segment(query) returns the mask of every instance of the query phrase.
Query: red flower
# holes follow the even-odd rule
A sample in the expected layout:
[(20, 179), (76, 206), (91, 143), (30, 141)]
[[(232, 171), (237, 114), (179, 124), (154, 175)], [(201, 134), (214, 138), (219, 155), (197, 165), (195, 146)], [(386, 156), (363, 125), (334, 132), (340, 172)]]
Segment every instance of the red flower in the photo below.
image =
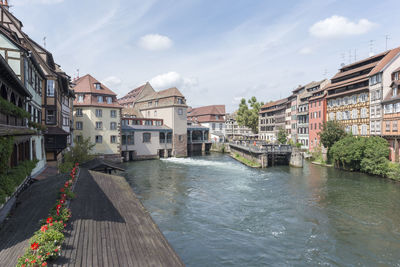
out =
[(47, 255), (48, 256), (52, 253), (49, 252), (45, 254)]
[(66, 226), (66, 224), (64, 224), (64, 229)]
[(67, 196), (64, 192), (61, 196), (61, 197), (65, 199)]
[(63, 206), (60, 204), (58, 204), (56, 207), (57, 211), (58, 210)]
[(47, 262), (44, 262), (43, 261), (42, 266), (47, 266)]
[(69, 183), (67, 181), (64, 186), (65, 187), (67, 188), (69, 185)]
[(55, 250), (54, 248), (54, 252), (58, 252), (58, 251), (57, 247)]
[(66, 189), (62, 188), (60, 190), (62, 193), (66, 191), (64, 190)]
[(53, 226), (53, 223), (50, 223), (49, 226)]
[(75, 166), (79, 166), (79, 163), (76, 163)]
[(39, 248), (39, 244), (37, 242), (33, 242), (35, 243), (31, 244), (31, 249), (34, 250), (38, 249)]
[(21, 267), (26, 267), (26, 264), (22, 264)]
[(44, 232), (47, 230), (48, 230), (48, 226), (47, 225), (43, 225), (41, 228), (41, 231)]
[(64, 199), (61, 199), (60, 202), (62, 204), (66, 203), (65, 202)]
[(53, 218), (52, 217), (48, 217), (46, 221), (48, 223), (49, 223), (53, 222)]
[(32, 260), (31, 263), (35, 263), (36, 261), (37, 260)]
[(27, 258), (26, 257), (25, 262), (28, 262), (30, 260)]

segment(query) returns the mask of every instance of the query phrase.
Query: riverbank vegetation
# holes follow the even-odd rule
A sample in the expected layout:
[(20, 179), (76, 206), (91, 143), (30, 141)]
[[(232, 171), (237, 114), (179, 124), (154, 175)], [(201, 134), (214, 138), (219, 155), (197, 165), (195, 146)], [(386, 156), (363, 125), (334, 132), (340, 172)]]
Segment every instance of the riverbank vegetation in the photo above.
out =
[[(328, 162), (333, 163), (335, 167), (351, 171), (357, 171), (389, 178), (396, 180), (400, 180), (400, 165), (389, 161), (389, 145), (386, 139), (378, 136), (362, 137), (354, 136), (350, 134), (346, 134), (342, 125), (334, 121), (329, 121), (323, 125), (322, 131), (319, 134), (321, 139), (321, 143), (328, 149)], [(317, 149), (313, 154), (313, 156), (318, 163), (325, 163), (322, 158), (322, 153)]]
[(250, 167), (257, 168), (261, 168), (261, 164), (258, 163), (258, 162), (251, 160), (250, 160), (241, 156), (237, 153), (235, 153), (234, 156), (235, 159), (246, 165)]
[(237, 115), (237, 121), (239, 126), (245, 126), (251, 129), (252, 129), (253, 133), (258, 133), (259, 114), (261, 106), (265, 105), (264, 104), (263, 102), (258, 102), (255, 96), (251, 97), (247, 102), (243, 97), (241, 100), (241, 104), (240, 102), (239, 107)]

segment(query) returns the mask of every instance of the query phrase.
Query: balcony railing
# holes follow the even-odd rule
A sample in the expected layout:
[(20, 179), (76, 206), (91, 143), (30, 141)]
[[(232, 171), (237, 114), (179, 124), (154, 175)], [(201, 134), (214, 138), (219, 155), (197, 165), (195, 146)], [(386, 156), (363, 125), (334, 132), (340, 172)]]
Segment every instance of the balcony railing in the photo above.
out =
[(0, 114), (0, 124), (6, 125), (17, 126), (26, 126), (26, 119), (22, 119), (15, 116), (8, 115), (1, 113)]

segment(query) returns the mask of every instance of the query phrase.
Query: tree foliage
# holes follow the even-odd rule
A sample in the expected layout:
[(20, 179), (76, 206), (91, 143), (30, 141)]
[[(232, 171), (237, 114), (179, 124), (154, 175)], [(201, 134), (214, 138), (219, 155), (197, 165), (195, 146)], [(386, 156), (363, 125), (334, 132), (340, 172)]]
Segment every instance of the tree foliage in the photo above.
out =
[(338, 141), (346, 136), (345, 130), (344, 129), (342, 125), (335, 121), (329, 121), (325, 123), (324, 123), (322, 127), (322, 129), (318, 134), (320, 138), (320, 142), (322, 143), (324, 147), (328, 148), (328, 150)]
[(285, 130), (286, 129), (280, 128), (277, 136), (277, 139), (280, 144), (286, 144), (287, 140), (287, 134)]
[(79, 163), (80, 164), (90, 160), (93, 159), (93, 155), (90, 154), (90, 152), (96, 144), (92, 143), (91, 142), (90, 137), (88, 138), (81, 138), (80, 140), (76, 139), (74, 141), (74, 146), (72, 146), (70, 151), (66, 152), (64, 155), (64, 162), (58, 166), (61, 173), (69, 172), (75, 163)]
[(251, 98), (246, 102), (246, 99), (242, 98), (239, 107), (237, 115), (237, 121), (240, 126), (245, 126), (251, 129), (252, 129), (253, 133), (258, 133), (259, 112), (261, 107), (265, 103), (261, 102), (257, 102), (256, 96), (255, 98), (254, 96)]
[(336, 166), (345, 169), (355, 171), (360, 171), (376, 175), (387, 176), (389, 171), (389, 160), (388, 162), (389, 150), (387, 140), (377, 136), (369, 137), (355, 137), (349, 135), (335, 143), (331, 148), (331, 152), (332, 158)]

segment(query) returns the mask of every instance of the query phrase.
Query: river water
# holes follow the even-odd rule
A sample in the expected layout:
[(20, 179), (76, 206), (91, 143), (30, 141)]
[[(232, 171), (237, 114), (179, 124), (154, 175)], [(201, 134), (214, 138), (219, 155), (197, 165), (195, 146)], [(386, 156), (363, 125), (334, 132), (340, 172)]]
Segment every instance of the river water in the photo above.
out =
[(126, 163), (126, 178), (166, 237), (187, 266), (400, 266), (400, 183), (358, 173), (353, 173), (307, 164), (302, 169), (279, 166), (262, 170), (249, 168), (225, 155), (214, 154), (206, 156), (180, 159), (174, 158), (159, 160)]

